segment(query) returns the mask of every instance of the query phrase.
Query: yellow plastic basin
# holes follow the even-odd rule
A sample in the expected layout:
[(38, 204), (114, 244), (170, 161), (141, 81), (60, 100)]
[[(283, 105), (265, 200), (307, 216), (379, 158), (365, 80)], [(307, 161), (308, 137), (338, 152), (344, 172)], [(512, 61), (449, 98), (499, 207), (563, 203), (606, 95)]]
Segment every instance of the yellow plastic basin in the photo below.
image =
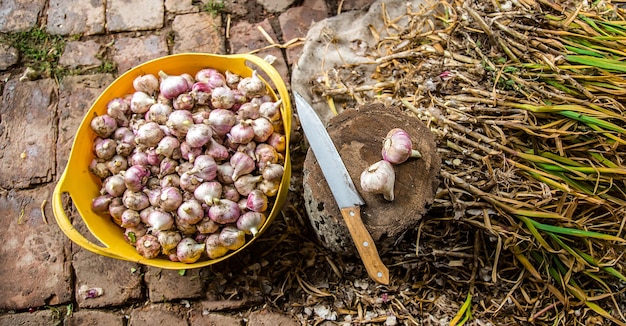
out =
[[(56, 221), (64, 233), (76, 244), (94, 253), (113, 258), (166, 269), (187, 269), (207, 266), (228, 259), (253, 243), (269, 226), (279, 212), (287, 196), (291, 169), (289, 147), (292, 113), (289, 95), (283, 80), (275, 69), (268, 63), (257, 56), (245, 54), (233, 55), (223, 55), (192, 53), (186, 53), (163, 57), (146, 62), (124, 73), (105, 89), (88, 111), (81, 123), (75, 136), (67, 165), (53, 192), (53, 209)], [(88, 166), (94, 157), (93, 142), (96, 136), (90, 127), (90, 121), (94, 116), (106, 113), (106, 105), (111, 99), (133, 93), (132, 81), (138, 76), (150, 73), (156, 75), (160, 69), (170, 74), (194, 73), (204, 68), (213, 68), (223, 72), (227, 70), (245, 77), (251, 76), (254, 69), (261, 77), (266, 76), (265, 80), (273, 100), (282, 99), (281, 109), (287, 146), (285, 154), (284, 174), (273, 206), (264, 224), (254, 238), (249, 238), (243, 247), (217, 259), (206, 259), (190, 264), (171, 261), (165, 258), (146, 259), (138, 253), (134, 247), (125, 241), (123, 229), (115, 224), (110, 218), (91, 212), (91, 200), (98, 195), (101, 187), (101, 181), (89, 171)], [(102, 245), (90, 241), (74, 228), (63, 207), (62, 194), (68, 194), (91, 234), (100, 241)]]

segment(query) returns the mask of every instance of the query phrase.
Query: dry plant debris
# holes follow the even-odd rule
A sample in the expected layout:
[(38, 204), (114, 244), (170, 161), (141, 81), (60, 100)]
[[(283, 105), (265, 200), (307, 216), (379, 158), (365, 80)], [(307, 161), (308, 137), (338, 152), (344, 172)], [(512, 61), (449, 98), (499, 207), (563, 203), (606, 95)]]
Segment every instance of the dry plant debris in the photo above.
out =
[[(445, 323), (514, 324), (521, 322), (556, 325), (626, 324), (624, 238), (626, 219), (626, 107), (626, 4), (622, 1), (561, 1), (555, 0), (427, 1), (421, 8), (409, 8), (402, 17), (383, 16), (389, 38), (372, 31), (378, 42), (369, 64), (337, 66), (314, 78), (317, 94), (355, 106), (375, 101), (400, 105), (427, 123), (438, 138), (438, 150), (443, 160), (442, 185), (430, 214), (419, 227), (413, 255), (400, 246), (394, 266), (412, 266), (421, 278), (419, 282), (410, 273), (404, 281), (411, 283), (409, 298), (402, 290), (393, 295), (398, 307), (408, 316), (454, 316)], [(362, 76), (365, 65), (377, 67), (374, 76)], [(400, 20), (409, 20), (408, 29), (395, 24)], [(419, 324), (430, 324), (425, 318)]]

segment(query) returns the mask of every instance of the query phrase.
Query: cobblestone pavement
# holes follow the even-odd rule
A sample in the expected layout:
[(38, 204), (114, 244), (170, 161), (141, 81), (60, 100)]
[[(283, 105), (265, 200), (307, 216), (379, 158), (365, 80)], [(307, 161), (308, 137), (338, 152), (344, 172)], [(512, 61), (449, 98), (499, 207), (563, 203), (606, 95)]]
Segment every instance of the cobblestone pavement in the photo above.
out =
[[(88, 73), (68, 76), (58, 80), (48, 78), (20, 79), (26, 68), (21, 66), (17, 49), (0, 45), (0, 84), (3, 88), (0, 110), (0, 219), (4, 227), (0, 228), (0, 262), (0, 325), (45, 325), (57, 323), (70, 325), (298, 325), (297, 321), (286, 313), (269, 312), (257, 297), (216, 302), (205, 290), (203, 269), (189, 270), (183, 276), (174, 271), (145, 268), (139, 274), (137, 264), (101, 257), (71, 244), (54, 221), (50, 200), (55, 184), (64, 169), (74, 134), (84, 114), (98, 95), (114, 78), (133, 66), (150, 59), (181, 52), (241, 53), (264, 49), (255, 53), (260, 56), (274, 55), (277, 59), (274, 65), (289, 84), (291, 66), (297, 61), (300, 47), (267, 47), (271, 41), (280, 44), (305, 36), (310, 24), (335, 14), (340, 4), (342, 11), (355, 10), (369, 5), (372, 1), (364, 0), (340, 1), (307, 0), (301, 1), (288, 0), (226, 1), (220, 15), (205, 10), (208, 1), (184, 0), (10, 0), (0, 2), (0, 34), (26, 31), (40, 25), (48, 34), (62, 35), (68, 41), (58, 63), (65, 68), (85, 71), (103, 64), (103, 53), (118, 66), (114, 74)], [(86, 300), (79, 290), (84, 287), (106, 289), (102, 296)]]

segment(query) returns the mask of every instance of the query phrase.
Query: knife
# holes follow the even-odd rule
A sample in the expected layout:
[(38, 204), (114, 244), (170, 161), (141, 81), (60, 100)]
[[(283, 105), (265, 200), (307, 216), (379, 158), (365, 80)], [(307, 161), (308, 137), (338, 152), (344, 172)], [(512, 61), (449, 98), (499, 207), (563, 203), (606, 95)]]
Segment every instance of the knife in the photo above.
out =
[(303, 131), (319, 164), (331, 191), (337, 203), (355, 245), (363, 263), (370, 277), (381, 284), (389, 285), (389, 273), (387, 268), (381, 260), (373, 240), (362, 221), (360, 211), (360, 206), (365, 205), (364, 201), (358, 192), (334, 144), (322, 122), (310, 104), (298, 93), (294, 92), (296, 108)]

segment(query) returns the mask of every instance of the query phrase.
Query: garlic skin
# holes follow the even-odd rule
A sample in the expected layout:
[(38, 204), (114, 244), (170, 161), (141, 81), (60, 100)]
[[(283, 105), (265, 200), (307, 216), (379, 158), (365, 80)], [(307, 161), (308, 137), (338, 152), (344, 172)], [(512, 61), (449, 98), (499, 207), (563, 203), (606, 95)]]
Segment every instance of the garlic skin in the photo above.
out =
[(394, 194), (395, 172), (391, 163), (385, 160), (381, 160), (368, 167), (365, 171), (363, 171), (360, 178), (361, 188), (367, 192), (377, 194), (382, 194), (385, 199), (389, 201), (394, 201)]
[(383, 159), (393, 164), (400, 164), (412, 157), (417, 158), (421, 158), (421, 154), (419, 151), (412, 149), (412, 142), (409, 135), (405, 130), (399, 128), (395, 128), (390, 130), (383, 141), (382, 155)]

